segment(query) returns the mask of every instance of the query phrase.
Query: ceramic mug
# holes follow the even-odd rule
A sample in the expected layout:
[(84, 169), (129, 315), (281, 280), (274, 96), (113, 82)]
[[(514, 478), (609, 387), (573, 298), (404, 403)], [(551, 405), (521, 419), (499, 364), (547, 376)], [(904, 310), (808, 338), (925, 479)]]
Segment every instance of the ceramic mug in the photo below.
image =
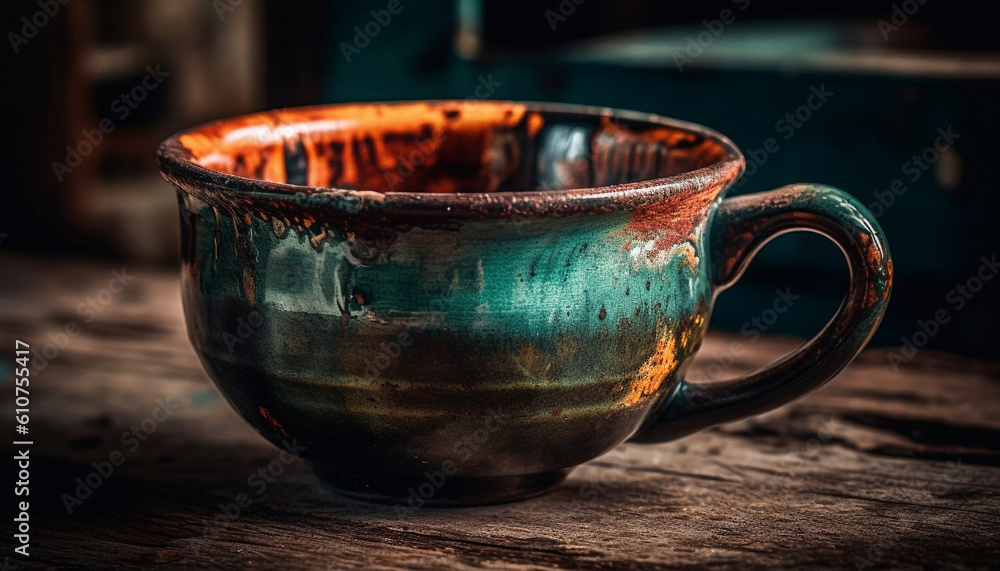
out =
[[(660, 442), (772, 409), (817, 388), (838, 373), (867, 343), (885, 311), (891, 287), (891, 260), (884, 236), (872, 215), (848, 193), (824, 185), (804, 184), (723, 200), (724, 191), (742, 174), (745, 159), (729, 139), (704, 127), (646, 114), (577, 106), (505, 102), (449, 101), (322, 106), (260, 113), (197, 127), (167, 139), (156, 152), (162, 174), (180, 191), (183, 299), (190, 339), (220, 390), (253, 427), (278, 446), (293, 444), (336, 489), (349, 496), (407, 506), (483, 504), (530, 497), (558, 485), (570, 469), (626, 442)], [(683, 375), (704, 335), (715, 296), (735, 282), (758, 248), (781, 233), (800, 230), (820, 232), (842, 247), (852, 276), (845, 301), (825, 329), (791, 356), (738, 380), (690, 384)]]

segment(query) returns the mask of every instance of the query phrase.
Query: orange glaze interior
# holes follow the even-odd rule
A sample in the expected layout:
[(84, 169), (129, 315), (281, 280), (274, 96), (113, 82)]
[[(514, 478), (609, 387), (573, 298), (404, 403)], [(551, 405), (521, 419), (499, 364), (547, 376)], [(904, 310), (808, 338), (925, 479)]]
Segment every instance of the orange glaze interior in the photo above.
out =
[(725, 158), (726, 150), (717, 142), (696, 131), (606, 115), (588, 114), (517, 103), (457, 101), (449, 102), (336, 105), (266, 112), (210, 124), (181, 135), (178, 139), (200, 166), (220, 172), (249, 178), (311, 187), (382, 191), (447, 193), (569, 189), (613, 185), (671, 176), (713, 164)]

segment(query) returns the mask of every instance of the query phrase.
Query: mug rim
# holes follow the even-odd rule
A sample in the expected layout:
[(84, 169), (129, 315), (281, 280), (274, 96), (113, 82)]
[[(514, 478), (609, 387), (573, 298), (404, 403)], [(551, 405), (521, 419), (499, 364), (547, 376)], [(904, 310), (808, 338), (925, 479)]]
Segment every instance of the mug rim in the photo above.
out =
[[(279, 201), (292, 199), (301, 204), (304, 198), (314, 207), (331, 207), (354, 215), (370, 209), (385, 214), (443, 213), (449, 217), (461, 217), (465, 214), (490, 217), (587, 214), (630, 209), (658, 202), (679, 192), (722, 192), (738, 179), (745, 169), (745, 158), (740, 150), (729, 138), (714, 130), (699, 124), (654, 114), (608, 107), (572, 104), (500, 100), (397, 100), (323, 104), (255, 112), (203, 123), (171, 135), (158, 146), (155, 156), (162, 175), (185, 192), (220, 201), (233, 202)], [(526, 111), (624, 119), (642, 125), (669, 128), (705, 137), (724, 150), (724, 157), (708, 165), (669, 176), (618, 184), (555, 190), (532, 190), (440, 193), (405, 191), (384, 191), (313, 186), (270, 181), (226, 173), (199, 165), (190, 150), (181, 143), (182, 136), (251, 118), (273, 116), (341, 107), (411, 105), (415, 104), (448, 105), (523, 106)]]

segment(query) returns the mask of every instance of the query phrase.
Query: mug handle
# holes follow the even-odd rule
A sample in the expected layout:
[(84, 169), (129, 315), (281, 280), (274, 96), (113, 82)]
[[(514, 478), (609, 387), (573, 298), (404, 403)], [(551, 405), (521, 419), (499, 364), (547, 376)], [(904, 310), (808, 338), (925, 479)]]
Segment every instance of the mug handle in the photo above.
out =
[(846, 297), (834, 317), (816, 337), (785, 358), (736, 380), (692, 384), (681, 378), (675, 387), (656, 404), (632, 440), (638, 442), (660, 442), (679, 438), (711, 426), (756, 415), (785, 404), (823, 385), (837, 374), (858, 354), (874, 333), (884, 314), (890, 294), (892, 278), (892, 262), (883, 232), (872, 214), (848, 193), (833, 187), (815, 184), (796, 184), (765, 192), (722, 200), (709, 227), (710, 275), (713, 297), (736, 282), (758, 250), (776, 236), (793, 231), (813, 231), (826, 236), (839, 246), (847, 258), (850, 274), (850, 284)]

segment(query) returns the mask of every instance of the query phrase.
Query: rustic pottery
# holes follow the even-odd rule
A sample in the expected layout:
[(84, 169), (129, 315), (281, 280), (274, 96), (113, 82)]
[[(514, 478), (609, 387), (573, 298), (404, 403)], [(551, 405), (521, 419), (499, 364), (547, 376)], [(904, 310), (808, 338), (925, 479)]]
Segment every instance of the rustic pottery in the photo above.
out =
[[(322, 106), (260, 113), (197, 127), (168, 138), (157, 151), (160, 170), (179, 191), (182, 224), (183, 298), (190, 339), (219, 388), (252, 426), (277, 446), (296, 447), (337, 490), (353, 497), (408, 506), (484, 504), (527, 498), (557, 486), (571, 469), (627, 441), (660, 443), (716, 424), (762, 413), (813, 390), (835, 376), (865, 346), (885, 311), (891, 287), (891, 261), (885, 238), (871, 214), (849, 194), (827, 186), (805, 183), (723, 201), (724, 191), (743, 173), (744, 157), (728, 139), (703, 127), (647, 114), (563, 105), (457, 101)], [(819, 231), (839, 245), (848, 259), (852, 278), (844, 303), (824, 330), (790, 357), (738, 380), (692, 384), (683, 375), (706, 330), (714, 297), (735, 281), (761, 244), (782, 233), (797, 230)]]

